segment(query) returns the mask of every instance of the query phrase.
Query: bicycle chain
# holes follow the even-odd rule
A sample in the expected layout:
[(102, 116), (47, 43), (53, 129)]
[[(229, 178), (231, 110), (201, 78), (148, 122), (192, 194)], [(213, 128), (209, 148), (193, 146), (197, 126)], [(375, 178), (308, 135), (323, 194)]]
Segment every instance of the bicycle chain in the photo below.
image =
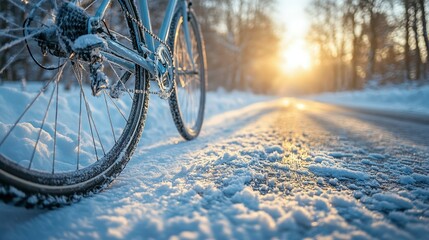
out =
[[(151, 31), (144, 26), (141, 21), (140, 21), (135, 18), (127, 11), (125, 11), (126, 16), (138, 25), (142, 30), (148, 34), (154, 39), (167, 48), (171, 57), (173, 66), (173, 72), (174, 70), (174, 60), (173, 53), (171, 49), (168, 44)], [(154, 79), (156, 80), (160, 89), (158, 92), (148, 91), (149, 94), (155, 94), (159, 96), (160, 98), (164, 99), (168, 99), (171, 95), (175, 87), (175, 79), (176, 77), (174, 73), (172, 78), (173, 84), (172, 88), (168, 92), (164, 92), (160, 83), (161, 79)], [(159, 78), (158, 65), (157, 67), (158, 63), (159, 60), (157, 54), (158, 47), (154, 54), (155, 61), (153, 61), (155, 73), (155, 78)], [(127, 89), (127, 92), (140, 94), (147, 93), (145, 90), (133, 89)]]

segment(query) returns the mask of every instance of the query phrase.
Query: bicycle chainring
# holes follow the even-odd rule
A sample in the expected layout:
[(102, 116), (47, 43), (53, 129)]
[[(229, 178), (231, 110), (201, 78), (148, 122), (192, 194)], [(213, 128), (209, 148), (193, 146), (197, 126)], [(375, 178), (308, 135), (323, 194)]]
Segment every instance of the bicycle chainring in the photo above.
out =
[(157, 81), (160, 92), (156, 93), (163, 99), (168, 99), (170, 96), (174, 87), (174, 83), (175, 79), (174, 74), (174, 68), (175, 70), (173, 58), (171, 52), (164, 44), (160, 44), (156, 51), (156, 62), (158, 62), (163, 69), (158, 69), (158, 74)]

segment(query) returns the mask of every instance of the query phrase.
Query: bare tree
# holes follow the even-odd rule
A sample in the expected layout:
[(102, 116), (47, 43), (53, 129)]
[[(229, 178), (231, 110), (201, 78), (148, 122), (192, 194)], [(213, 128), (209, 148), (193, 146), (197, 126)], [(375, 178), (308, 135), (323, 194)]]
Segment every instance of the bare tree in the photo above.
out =
[(310, 29), (308, 36), (308, 40), (318, 46), (318, 57), (324, 61), (318, 61), (321, 67), (329, 69), (329, 72), (324, 73), (328, 75), (325, 79), (328, 80), (320, 82), (320, 88), (326, 90), (334, 90), (343, 87), (343, 82), (344, 64), (343, 64), (345, 52), (345, 44), (346, 40), (343, 34), (341, 34), (343, 26), (343, 15), (339, 8), (339, 4), (334, 0), (320, 1), (322, 0), (313, 0), (307, 8), (307, 12), (313, 20)]
[(418, 2), (421, 13), (422, 34), (423, 40), (424, 38), (426, 54), (425, 65), (424, 72), (426, 78), (427, 76), (427, 75), (429, 64), (429, 43), (427, 27), (426, 15), (425, 4), (425, 0), (419, 0)]
[(421, 76), (421, 67), (422, 63), (420, 45), (420, 41), (418, 29), (418, 24), (419, 20), (418, 15), (418, 8), (417, 1), (412, 1), (413, 17), (413, 23), (412, 27), (413, 31), (415, 46), (414, 54), (415, 58), (415, 64), (414, 62), (415, 68), (415, 79), (420, 80)]
[(351, 75), (351, 80), (350, 87), (353, 89), (357, 89), (360, 87), (360, 83), (358, 72), (359, 63), (362, 38), (363, 36), (363, 32), (360, 26), (358, 21), (359, 7), (358, 3), (352, 0), (347, 0), (345, 3), (346, 14), (345, 15), (345, 21), (348, 25), (352, 36), (351, 65), (352, 72)]
[(377, 20), (378, 12), (377, 14), (376, 4), (379, 3), (377, 0), (364, 0), (360, 2), (360, 6), (363, 12), (367, 13), (369, 17), (369, 22), (368, 33), (369, 43), (370, 49), (369, 47), (368, 61), (366, 73), (367, 80), (368, 79), (372, 78), (373, 75), (375, 71), (376, 59), (377, 49), (378, 51), (377, 40), (378, 36), (377, 29)]
[(411, 67), (410, 48), (410, 25), (411, 20), (410, 11), (411, 7), (410, 0), (403, 0), (404, 8), (404, 14), (405, 12), (404, 19), (405, 22), (404, 27), (405, 35), (404, 54), (404, 59), (406, 75), (407, 79), (411, 79)]

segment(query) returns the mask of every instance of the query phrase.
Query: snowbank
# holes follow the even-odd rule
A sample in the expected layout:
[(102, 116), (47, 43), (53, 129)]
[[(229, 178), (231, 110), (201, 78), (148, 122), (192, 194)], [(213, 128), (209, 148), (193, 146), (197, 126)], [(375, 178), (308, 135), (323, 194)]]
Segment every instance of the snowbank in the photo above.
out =
[(429, 115), (429, 85), (419, 86), (408, 84), (404, 84), (400, 85), (395, 85), (377, 89), (366, 89), (361, 91), (326, 93), (309, 97), (309, 98), (313, 100), (345, 106), (357, 107), (362, 108), (380, 110), (410, 112)]
[[(26, 239), (33, 237), (44, 239), (305, 239), (424, 239), (428, 234), (429, 214), (427, 164), (420, 161), (415, 169), (403, 164), (409, 160), (405, 158), (395, 158), (381, 149), (375, 151), (354, 151), (361, 148), (360, 144), (354, 147), (346, 140), (340, 141), (341, 148), (318, 148), (313, 139), (320, 129), (307, 125), (305, 119), (294, 117), (293, 108), (285, 108), (284, 100), (268, 101), (273, 98), (238, 92), (230, 93), (221, 90), (208, 93), (205, 126), (197, 140), (186, 142), (179, 137), (171, 118), (167, 102), (151, 96), (147, 123), (140, 146), (127, 167), (106, 191), (55, 211), (28, 210), (0, 204), (1, 239)], [(328, 135), (316, 135), (324, 142), (335, 139)], [(74, 104), (72, 98), (63, 98), (66, 106)], [(20, 100), (8, 95), (11, 101)], [(288, 118), (279, 118), (281, 112)], [(76, 109), (70, 107), (71, 115)], [(20, 97), (27, 94), (19, 92)], [(1, 105), (3, 111), (8, 109)]]
[[(53, 82), (40, 94), (42, 83), (32, 83), (22, 86), (17, 83), (4, 83), (0, 88), (0, 141), (6, 135), (29, 103), (39, 94), (40, 96), (10, 134), (1, 149), (1, 153), (13, 159), (19, 159), (19, 165), (28, 166), (43, 171), (51, 171), (54, 144), (56, 140), (55, 171), (68, 171), (76, 168), (76, 157), (79, 150), (79, 167), (88, 166), (96, 161), (96, 156), (111, 149), (126, 123), (124, 116), (128, 116), (131, 109), (131, 95), (124, 94), (120, 99), (112, 99), (103, 95), (94, 98), (87, 88), (83, 99), (87, 99), (88, 105), (80, 104), (80, 89), (76, 86), (68, 91), (64, 91), (64, 86), (60, 85), (59, 89), (57, 130), (55, 135), (56, 99), (56, 93)], [(159, 142), (167, 137), (179, 135), (172, 119), (168, 102), (152, 94), (149, 101), (149, 109), (145, 127), (142, 138), (143, 145), (150, 145)], [(221, 89), (207, 94), (205, 119), (221, 113), (239, 108), (260, 101), (264, 101), (272, 98), (265, 96), (258, 96), (250, 93), (240, 92), (228, 92)], [(90, 125), (88, 120), (91, 116), (96, 124), (96, 127)], [(36, 139), (40, 139), (37, 144), (37, 150), (33, 153)], [(82, 124), (79, 126), (79, 115), (82, 115)], [(79, 140), (78, 131), (80, 127), (82, 135)], [(14, 147), (18, 141), (22, 145), (18, 148)], [(109, 111), (105, 111), (108, 104)], [(43, 124), (43, 131), (39, 130)], [(34, 161), (31, 160), (34, 153)], [(80, 142), (78, 150), (78, 140)]]

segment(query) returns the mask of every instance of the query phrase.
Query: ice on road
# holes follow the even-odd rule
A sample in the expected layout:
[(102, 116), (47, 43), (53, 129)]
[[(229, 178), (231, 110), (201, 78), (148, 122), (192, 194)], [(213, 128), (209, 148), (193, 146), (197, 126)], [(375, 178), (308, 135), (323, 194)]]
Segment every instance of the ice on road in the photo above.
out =
[[(187, 142), (181, 139), (175, 131), (171, 120), (165, 120), (165, 126), (157, 127), (149, 115), (148, 128), (135, 154), (122, 174), (104, 191), (73, 205), (54, 210), (28, 210), (0, 204), (0, 239), (117, 239), (268, 239), (272, 238), (293, 239), (324, 237), (343, 239), (426, 239), (429, 233), (429, 140), (429, 125), (366, 114), (324, 104), (294, 99), (275, 99), (259, 98), (248, 104), (228, 108), (223, 105), (208, 105), (209, 114), (200, 137), (193, 141)], [(166, 111), (156, 109), (160, 116), (170, 117)]]

